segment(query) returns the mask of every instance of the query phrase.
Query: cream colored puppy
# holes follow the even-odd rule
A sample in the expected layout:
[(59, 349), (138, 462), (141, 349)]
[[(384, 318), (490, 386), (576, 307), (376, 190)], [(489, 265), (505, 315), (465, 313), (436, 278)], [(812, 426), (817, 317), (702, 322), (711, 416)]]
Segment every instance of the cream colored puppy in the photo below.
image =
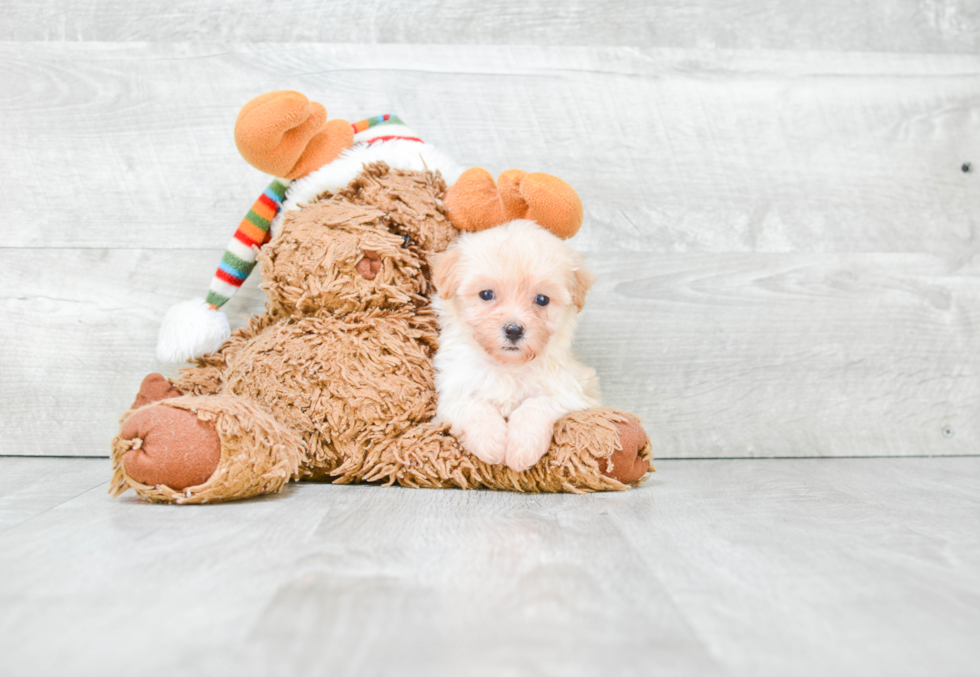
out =
[(599, 405), (598, 379), (594, 370), (575, 361), (571, 347), (576, 318), (595, 279), (584, 266), (584, 258), (566, 243), (530, 220), (516, 220), (501, 226), (474, 233), (464, 233), (433, 261), (433, 279), (439, 295), (433, 302), (440, 321), (440, 345), (434, 359), (438, 400), (436, 421), (450, 424), (452, 432), (467, 450), (488, 464), (505, 463), (517, 472), (532, 467), (549, 450), (555, 422), (565, 414)]

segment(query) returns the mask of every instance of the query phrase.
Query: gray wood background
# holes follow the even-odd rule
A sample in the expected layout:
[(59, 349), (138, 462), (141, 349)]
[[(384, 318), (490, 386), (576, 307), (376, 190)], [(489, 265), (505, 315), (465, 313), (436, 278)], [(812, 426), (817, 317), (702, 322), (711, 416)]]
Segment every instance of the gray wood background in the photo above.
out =
[[(204, 293), (224, 245), (267, 178), (238, 158), (231, 132), (239, 106), (260, 92), (291, 87), (325, 103), (331, 115), (351, 119), (392, 111), (461, 163), (558, 173), (580, 191), (587, 221), (575, 244), (587, 253), (600, 278), (582, 317), (577, 343), (583, 358), (599, 370), (606, 402), (642, 415), (660, 457), (976, 455), (980, 438), (980, 4), (970, 0), (599, 2), (408, 2), (112, 1), (2, 0), (0, 4), (0, 318), (0, 455), (105, 455), (117, 421), (146, 372), (162, 369), (152, 354), (160, 317), (175, 302)], [(261, 307), (262, 296), (253, 279), (226, 309), (234, 324)]]

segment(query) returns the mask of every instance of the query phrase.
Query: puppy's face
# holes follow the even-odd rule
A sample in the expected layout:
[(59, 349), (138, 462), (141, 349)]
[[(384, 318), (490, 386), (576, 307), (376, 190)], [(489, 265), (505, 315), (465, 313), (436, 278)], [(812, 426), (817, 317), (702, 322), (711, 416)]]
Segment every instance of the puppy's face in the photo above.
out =
[(582, 257), (561, 240), (530, 221), (515, 221), (499, 227), (462, 235), (434, 262), (433, 279), (446, 308), (453, 320), (492, 358), (501, 364), (512, 365), (525, 363), (544, 353), (552, 339), (563, 330), (570, 330), (574, 316), (583, 306), (586, 293), (594, 279), (585, 268)]

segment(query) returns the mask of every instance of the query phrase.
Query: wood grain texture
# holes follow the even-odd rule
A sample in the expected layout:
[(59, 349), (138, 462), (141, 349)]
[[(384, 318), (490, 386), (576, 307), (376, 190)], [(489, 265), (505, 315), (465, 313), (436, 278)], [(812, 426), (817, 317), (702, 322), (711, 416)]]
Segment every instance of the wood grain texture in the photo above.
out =
[(584, 311), (577, 340), (583, 357), (599, 371), (605, 404), (635, 411), (645, 418), (658, 455), (670, 457), (911, 455), (920, 454), (976, 454), (980, 446), (980, 359), (973, 348), (980, 315), (980, 267), (929, 256), (901, 254), (839, 255), (834, 254), (608, 255), (591, 256), (600, 279)]
[[(591, 292), (580, 320), (576, 343), (583, 360), (598, 369), (605, 403), (643, 416), (658, 457), (825, 456), (975, 454), (980, 446), (980, 357), (974, 348), (980, 319), (980, 267), (926, 254), (653, 254), (641, 253), (589, 254), (600, 281)], [(174, 303), (203, 293), (221, 251), (0, 249), (0, 311), (7, 320), (0, 360), (0, 410), (16, 424), (0, 438), (0, 453), (35, 455), (105, 455), (119, 416), (129, 405), (143, 376), (152, 370), (174, 375), (174, 367), (157, 363), (152, 355), (161, 316)], [(226, 310), (234, 326), (263, 305), (255, 274)], [(37, 278), (36, 270), (56, 270), (59, 274)]]
[[(59, 249), (0, 249), (0, 261), (7, 263), (0, 271), (0, 312), (5, 316), (0, 363), (0, 400), (6, 407), (3, 418), (11, 424), (0, 440), (0, 454), (75, 456), (108, 455), (108, 443), (118, 430), (118, 418), (130, 406), (144, 375), (157, 370), (176, 375), (174, 364), (166, 368), (155, 360), (155, 346), (161, 319), (170, 305), (194, 297), (203, 297), (222, 251)], [(225, 307), (234, 327), (243, 324), (241, 317), (261, 309), (264, 297), (255, 274)], [(39, 270), (55, 271), (53, 275), (37, 276)]]
[[(461, 160), (497, 171), (513, 166), (557, 173), (578, 189), (586, 205), (586, 224), (574, 244), (589, 255), (601, 278), (582, 319), (579, 340), (584, 359), (600, 369), (606, 402), (644, 416), (660, 457), (970, 454), (978, 449), (977, 277), (980, 203), (976, 172), (962, 173), (961, 163), (979, 158), (980, 56), (688, 50), (607, 47), (185, 43), (149, 44), (0, 42), (0, 144), (0, 195), (8, 217), (0, 224), (2, 309), (0, 399), (8, 425), (0, 454), (102, 455), (142, 376), (161, 367), (152, 356), (159, 320), (170, 304), (204, 293), (220, 252), (266, 178), (239, 159), (230, 132), (239, 105), (261, 91), (295, 87), (325, 101), (332, 115), (353, 118), (390, 110), (402, 114), (425, 139)], [(262, 307), (253, 280), (227, 310), (232, 319)]]
[[(654, 478), (635, 492), (580, 497), (298, 484), (279, 496), (233, 504), (192, 508), (141, 504), (131, 497), (109, 499), (105, 483), (48, 510), (28, 499), (0, 501), (0, 524), (11, 509), (22, 517), (0, 533), (0, 672), (13, 675), (86, 674), (175, 674), (406, 675), (724, 675), (966, 675), (977, 665), (980, 598), (980, 458), (662, 461)], [(77, 491), (67, 468), (102, 468), (104, 459), (0, 459), (0, 475), (46, 477), (52, 494)]]
[(490, 4), (464, 0), (337, 1), (312, 3), (301, 0), (279, 0), (273, 9), (262, 0), (143, 0), (137, 4), (126, 0), (104, 0), (85, 7), (67, 0), (34, 0), (29, 3), (6, 3), (0, 40), (103, 41), (190, 41), (213, 40), (277, 42), (590, 45), (630, 45), (736, 49), (914, 52), (975, 52), (980, 49), (980, 8), (969, 0), (829, 0), (822, 2), (727, 0), (691, 0), (681, 3), (659, 0), (591, 1), (499, 0)]
[(770, 251), (975, 253), (980, 206), (977, 173), (963, 174), (963, 161), (980, 162), (980, 137), (975, 133), (980, 87), (980, 56), (960, 55), (757, 53), (623, 48), (419, 45), (0, 43), (5, 88), (0, 89), (1, 195), (10, 217), (3, 226), (3, 246), (221, 248), (267, 179), (239, 158), (230, 132), (239, 107), (253, 96), (272, 89), (295, 88), (325, 102), (331, 115), (353, 119), (388, 111), (398, 112), (426, 139), (466, 164), (480, 164), (497, 172), (512, 166), (560, 174), (582, 193), (587, 219), (580, 240), (589, 251), (716, 252)]

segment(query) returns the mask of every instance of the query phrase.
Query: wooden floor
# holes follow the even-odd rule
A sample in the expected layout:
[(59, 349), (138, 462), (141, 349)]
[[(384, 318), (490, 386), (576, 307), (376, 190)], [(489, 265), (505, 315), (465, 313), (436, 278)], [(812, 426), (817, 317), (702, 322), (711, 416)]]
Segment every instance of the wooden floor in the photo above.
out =
[(663, 461), (651, 480), (634, 492), (577, 497), (302, 484), (265, 499), (207, 507), (156, 506), (108, 497), (106, 459), (0, 458), (0, 674), (7, 675), (380, 675), (969, 675), (980, 667), (980, 458), (831, 459)]

